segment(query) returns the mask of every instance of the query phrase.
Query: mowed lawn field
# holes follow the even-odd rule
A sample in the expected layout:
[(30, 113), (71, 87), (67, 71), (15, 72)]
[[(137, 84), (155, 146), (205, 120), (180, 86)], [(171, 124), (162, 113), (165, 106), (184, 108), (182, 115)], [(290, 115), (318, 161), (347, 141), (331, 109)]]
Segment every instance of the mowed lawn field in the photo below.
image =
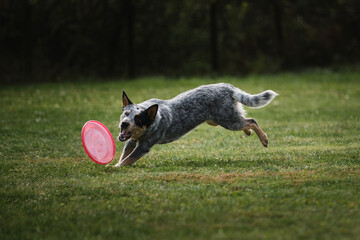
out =
[[(360, 70), (335, 72), (322, 70), (313, 70), (308, 72), (240, 77), (199, 78), (193, 77), (167, 79), (163, 77), (140, 78), (132, 81), (116, 80), (88, 81), (8, 86), (1, 88), (0, 95), (0, 239), (360, 239)], [(271, 89), (280, 94), (270, 105), (260, 109), (246, 108), (248, 117), (254, 118), (269, 137), (269, 148), (264, 148), (255, 134), (247, 138), (243, 132), (234, 132), (204, 124), (177, 141), (166, 145), (156, 145), (147, 155), (130, 167), (110, 168), (94, 163), (87, 156), (82, 146), (80, 132), (85, 122), (94, 119), (104, 123), (116, 139), (119, 133), (118, 124), (121, 108), (122, 89), (126, 91), (132, 102), (140, 102), (153, 97), (167, 99), (196, 86), (217, 82), (228, 82), (252, 94)], [(116, 164), (124, 144), (116, 141), (116, 155), (111, 165)]]

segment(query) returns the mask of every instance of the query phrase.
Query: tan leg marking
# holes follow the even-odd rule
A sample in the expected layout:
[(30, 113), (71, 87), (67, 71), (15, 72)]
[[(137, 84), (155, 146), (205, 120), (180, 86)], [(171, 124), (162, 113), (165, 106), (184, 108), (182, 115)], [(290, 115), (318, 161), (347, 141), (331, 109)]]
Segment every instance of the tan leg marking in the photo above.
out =
[(254, 131), (256, 131), (255, 132), (259, 138), (264, 147), (267, 147), (268, 145), (268, 138), (265, 132), (259, 127), (254, 119), (245, 119), (246, 125), (243, 130), (246, 133), (245, 131), (249, 131), (250, 129)]
[(128, 140), (130, 141), (126, 142), (123, 150), (121, 155), (119, 159), (119, 162), (115, 165), (113, 166), (115, 167), (119, 167), (121, 166), (121, 162), (129, 156), (134, 150), (137, 144), (135, 143), (137, 142), (132, 142), (132, 140)]
[(251, 130), (250, 129), (246, 129), (244, 128), (243, 130), (246, 135), (249, 136), (251, 135)]
[(119, 160), (120, 161), (121, 161), (127, 157), (129, 154), (130, 156), (130, 153), (136, 148), (134, 147), (136, 146), (132, 147), (125, 148)]

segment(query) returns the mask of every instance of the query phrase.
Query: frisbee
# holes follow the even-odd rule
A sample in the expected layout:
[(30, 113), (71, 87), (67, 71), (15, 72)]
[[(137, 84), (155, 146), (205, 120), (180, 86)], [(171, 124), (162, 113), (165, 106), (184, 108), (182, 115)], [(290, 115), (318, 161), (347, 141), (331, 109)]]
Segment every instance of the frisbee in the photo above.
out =
[(92, 120), (85, 123), (82, 129), (81, 136), (83, 146), (88, 156), (95, 162), (99, 164), (106, 164), (112, 161), (114, 157), (115, 153), (115, 145), (114, 140), (109, 130), (99, 121)]

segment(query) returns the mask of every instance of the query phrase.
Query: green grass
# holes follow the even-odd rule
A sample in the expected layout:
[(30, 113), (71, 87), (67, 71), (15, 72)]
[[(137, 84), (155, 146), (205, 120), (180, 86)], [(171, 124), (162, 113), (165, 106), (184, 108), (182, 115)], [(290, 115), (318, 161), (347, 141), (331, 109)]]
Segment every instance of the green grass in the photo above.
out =
[[(292, 73), (264, 76), (208, 78), (181, 78), (168, 80), (164, 78), (143, 78), (132, 81), (116, 81), (81, 83), (43, 84), (24, 86), (8, 86), (0, 90), (0, 239), (360, 239), (360, 71), (340, 72), (316, 70), (297, 74)], [(248, 116), (255, 118), (264, 131), (269, 135), (270, 147), (264, 149), (256, 136), (246, 137), (243, 132), (233, 132), (203, 124), (190, 133), (174, 143), (155, 146), (150, 153), (130, 167), (115, 169), (95, 164), (87, 157), (81, 143), (80, 134), (83, 124), (90, 119), (96, 119), (107, 125), (115, 138), (118, 134), (118, 121), (121, 110), (121, 96), (123, 88), (135, 103), (154, 97), (167, 99), (196, 86), (221, 81), (228, 82), (250, 93), (256, 93), (266, 89), (272, 89), (280, 94), (271, 104), (262, 109), (247, 109)], [(123, 144), (116, 142), (117, 152), (113, 164), (119, 159)]]

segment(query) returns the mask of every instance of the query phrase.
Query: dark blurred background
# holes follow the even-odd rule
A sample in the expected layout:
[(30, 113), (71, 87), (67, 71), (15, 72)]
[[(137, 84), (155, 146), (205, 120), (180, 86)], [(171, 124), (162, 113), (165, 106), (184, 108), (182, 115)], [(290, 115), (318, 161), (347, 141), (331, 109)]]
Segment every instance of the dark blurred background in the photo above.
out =
[(146, 75), (182, 75), (219, 73), (220, 74), (242, 74), (272, 72), (315, 67), (331, 67), (358, 64), (360, 55), (360, 0), (256, 0), (252, 1), (230, 0), (171, 0), (18, 0), (0, 0), (0, 79), (5, 82), (28, 81), (56, 81), (68, 76), (92, 76), (129, 78)]

